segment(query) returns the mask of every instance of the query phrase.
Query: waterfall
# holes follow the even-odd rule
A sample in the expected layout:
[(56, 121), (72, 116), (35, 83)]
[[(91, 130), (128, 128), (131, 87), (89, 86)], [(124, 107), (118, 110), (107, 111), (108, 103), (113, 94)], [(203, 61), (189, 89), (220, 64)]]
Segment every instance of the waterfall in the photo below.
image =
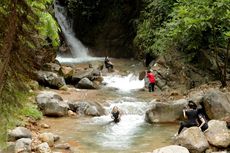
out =
[(61, 6), (57, 4), (57, 0), (56, 2), (55, 0), (54, 5), (55, 16), (61, 28), (67, 42), (68, 46), (69, 46), (73, 57), (72, 58), (62, 57), (59, 54), (56, 59), (60, 62), (63, 63), (77, 63), (89, 61), (98, 60), (102, 60), (102, 58), (92, 57), (88, 55), (88, 48), (85, 47), (75, 36), (75, 34), (72, 29), (72, 25), (71, 22), (68, 21), (66, 17), (67, 15), (65, 7)]

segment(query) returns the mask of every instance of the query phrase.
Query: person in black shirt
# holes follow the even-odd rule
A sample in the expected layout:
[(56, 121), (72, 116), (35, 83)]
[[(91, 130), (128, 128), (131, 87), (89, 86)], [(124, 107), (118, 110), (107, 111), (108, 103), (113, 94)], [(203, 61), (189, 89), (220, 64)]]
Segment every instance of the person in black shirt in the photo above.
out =
[(188, 104), (188, 108), (184, 109), (183, 112), (184, 117), (188, 119), (188, 121), (181, 122), (180, 127), (178, 131), (178, 134), (180, 134), (180, 133), (184, 127), (188, 127), (187, 128), (194, 126), (198, 126), (201, 130), (201, 131), (205, 132), (208, 128), (208, 125), (207, 120), (205, 116), (203, 111), (205, 111), (201, 108), (198, 109), (196, 104), (192, 101), (189, 101)]
[(180, 123), (180, 127), (178, 131), (178, 134), (180, 134), (180, 133), (184, 127), (188, 127), (187, 128), (194, 126), (198, 126), (197, 119), (198, 119), (198, 115), (197, 106), (193, 101), (189, 101), (188, 106), (188, 108), (183, 109), (183, 114), (186, 119), (188, 119), (187, 121), (183, 121)]
[(113, 68), (113, 63), (109, 60), (108, 56), (106, 56), (104, 61), (105, 65), (105, 66), (108, 70), (112, 70)]
[(121, 113), (118, 108), (117, 106), (114, 106), (111, 113), (112, 114), (111, 117), (114, 121), (116, 123), (118, 123), (120, 120)]

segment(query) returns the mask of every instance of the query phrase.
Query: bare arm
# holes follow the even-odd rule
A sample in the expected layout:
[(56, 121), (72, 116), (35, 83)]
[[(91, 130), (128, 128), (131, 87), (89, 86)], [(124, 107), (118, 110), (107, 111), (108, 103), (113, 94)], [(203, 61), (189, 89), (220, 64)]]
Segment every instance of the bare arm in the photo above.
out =
[(201, 128), (205, 123), (205, 119), (200, 115), (198, 116), (201, 122), (200, 127), (199, 125), (200, 130)]
[(183, 115), (186, 120), (187, 118), (186, 111), (187, 110), (183, 109)]

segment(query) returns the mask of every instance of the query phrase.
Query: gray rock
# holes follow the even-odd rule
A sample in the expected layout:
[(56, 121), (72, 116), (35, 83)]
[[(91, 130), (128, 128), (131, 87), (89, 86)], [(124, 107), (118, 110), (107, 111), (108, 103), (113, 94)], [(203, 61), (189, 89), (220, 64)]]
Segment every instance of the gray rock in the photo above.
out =
[(210, 119), (221, 119), (230, 116), (230, 93), (224, 93), (218, 90), (213, 89), (209, 91), (208, 91), (203, 98), (202, 101), (203, 104), (207, 114)]
[(94, 83), (87, 78), (84, 78), (80, 80), (77, 85), (77, 88), (84, 89), (97, 89), (97, 88)]
[(70, 149), (70, 145), (67, 143), (63, 144), (58, 144), (54, 146), (54, 148), (59, 149)]
[(145, 116), (145, 120), (150, 123), (160, 123), (175, 122), (184, 117), (183, 116), (182, 112), (183, 108), (187, 103), (187, 100), (183, 99), (181, 99), (176, 101), (166, 103), (158, 102), (153, 103), (153, 107), (149, 110), (146, 112)]
[(46, 86), (51, 88), (58, 89), (65, 85), (66, 85), (64, 78), (60, 76), (53, 72), (45, 71), (37, 71), (36, 73), (37, 77), (37, 81), (38, 81), (40, 85)]
[(209, 146), (208, 142), (203, 133), (198, 127), (192, 127), (183, 131), (177, 136), (175, 140), (175, 144), (182, 146), (186, 148), (192, 153), (201, 153), (206, 150)]
[(189, 153), (188, 149), (184, 147), (176, 145), (172, 145), (164, 147), (154, 150), (152, 153)]
[(31, 146), (32, 140), (29, 138), (20, 138), (22, 139), (18, 139), (16, 142), (15, 147), (15, 153), (30, 153), (31, 151)]
[(66, 116), (68, 113), (69, 105), (65, 102), (64, 102), (60, 96), (55, 93), (49, 92), (39, 94), (36, 98), (36, 101), (38, 105), (38, 108), (42, 111), (43, 115), (50, 116), (59, 117)]
[(87, 70), (76, 72), (75, 73), (72, 77), (72, 82), (71, 80), (72, 83), (70, 84), (76, 85), (81, 79), (86, 78), (91, 75), (91, 74), (93, 71), (93, 69), (87, 69)]
[(39, 144), (36, 149), (36, 153), (52, 153), (50, 148), (47, 142), (45, 142), (40, 144)]
[(54, 92), (50, 92), (46, 91), (47, 92), (43, 92), (38, 95), (37, 95), (35, 99), (37, 103), (39, 108), (42, 110), (44, 109), (45, 104), (51, 100), (51, 99), (55, 99), (61, 101), (63, 101), (62, 97), (58, 95), (58, 94)]
[(44, 71), (58, 72), (59, 72), (59, 71), (61, 67), (61, 66), (55, 63), (45, 63), (42, 68)]
[(100, 114), (97, 109), (96, 106), (89, 106), (85, 111), (86, 116), (87, 115), (94, 116), (100, 116)]
[(65, 66), (61, 66), (61, 69), (59, 70), (59, 74), (65, 78), (65, 79), (68, 78), (72, 78), (72, 77), (74, 73), (74, 71), (72, 67)]
[(98, 116), (105, 115), (105, 111), (103, 107), (101, 106), (102, 105), (96, 102), (69, 102), (68, 105), (69, 103), (70, 110), (79, 114), (82, 114), (92, 116)]
[(40, 134), (39, 136), (39, 140), (41, 140), (43, 142), (47, 142), (50, 147), (54, 146), (55, 138), (54, 139), (54, 134), (52, 133), (45, 133), (47, 132)]
[(24, 127), (16, 127), (16, 128), (12, 130), (8, 133), (9, 139), (10, 140), (14, 141), (18, 139), (25, 138), (31, 138), (32, 137), (31, 132), (30, 130)]
[(206, 130), (205, 135), (209, 143), (214, 146), (218, 147), (222, 147), (227, 148), (229, 145), (230, 147), (230, 130), (226, 127), (226, 123), (225, 121), (211, 120), (208, 123), (209, 127), (207, 131)]

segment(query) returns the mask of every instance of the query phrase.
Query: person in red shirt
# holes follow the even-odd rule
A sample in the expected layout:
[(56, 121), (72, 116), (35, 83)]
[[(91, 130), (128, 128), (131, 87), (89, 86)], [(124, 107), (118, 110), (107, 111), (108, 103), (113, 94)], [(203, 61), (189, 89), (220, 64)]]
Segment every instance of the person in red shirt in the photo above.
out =
[(155, 77), (153, 73), (152, 74), (151, 70), (148, 70), (147, 73), (147, 77), (149, 81), (149, 87), (148, 85), (149, 89), (149, 92), (154, 92), (155, 81)]

